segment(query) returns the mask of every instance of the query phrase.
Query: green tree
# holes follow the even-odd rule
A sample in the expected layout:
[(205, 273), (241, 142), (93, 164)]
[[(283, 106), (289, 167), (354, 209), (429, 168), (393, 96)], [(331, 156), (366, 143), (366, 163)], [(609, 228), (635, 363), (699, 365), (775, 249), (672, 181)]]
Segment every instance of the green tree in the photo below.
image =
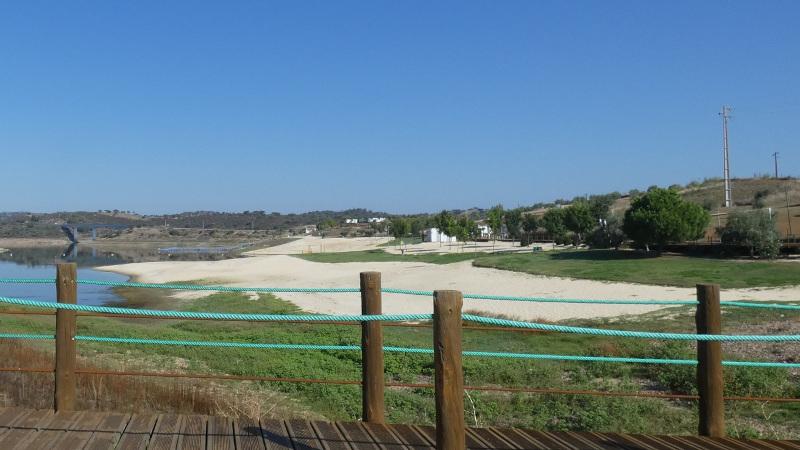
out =
[(460, 216), (455, 226), (455, 235), (458, 240), (462, 243), (461, 251), (463, 252), (464, 246), (469, 239), (476, 237), (477, 226), (473, 220), (466, 216)]
[(551, 208), (545, 212), (542, 218), (541, 224), (547, 231), (553, 241), (557, 243), (563, 242), (566, 237), (565, 214), (565, 210), (561, 208)]
[(587, 236), (586, 240), (587, 244), (593, 248), (613, 248), (618, 249), (624, 242), (626, 238), (625, 234), (622, 228), (622, 219), (620, 215), (613, 214), (606, 219)]
[(487, 223), (492, 231), (493, 243), (493, 253), (497, 237), (500, 233), (502, 228), (503, 222), (504, 210), (502, 205), (498, 204), (493, 207), (488, 211), (487, 216)]
[[(450, 236), (446, 231), (450, 228), (453, 221), (453, 218), (451, 214), (445, 210), (443, 210), (436, 216), (435, 221), (436, 227), (441, 235), (442, 233), (446, 234)], [(441, 236), (439, 242), (441, 247)]]
[(765, 211), (753, 211), (751, 212), (732, 212), (728, 217), (726, 225), (717, 229), (723, 244), (742, 246), (748, 248), (751, 257), (757, 256), (773, 259), (780, 253), (780, 240), (774, 218)]
[(588, 203), (584, 201), (579, 201), (566, 208), (564, 214), (564, 224), (567, 229), (575, 233), (576, 239), (576, 244), (580, 244), (584, 236), (593, 229), (598, 220), (593, 217)]
[(509, 235), (512, 239), (516, 240), (520, 239), (522, 234), (522, 211), (518, 208), (516, 209), (510, 210), (505, 213), (504, 220)]
[(686, 201), (674, 190), (655, 188), (651, 187), (646, 194), (634, 199), (630, 208), (625, 212), (623, 227), (624, 232), (638, 245), (649, 251), (651, 245), (656, 245), (660, 247), (670, 242), (678, 242), (701, 238), (710, 219), (710, 214), (699, 205)]
[(399, 245), (403, 244), (402, 243), (402, 238), (407, 236), (410, 231), (410, 224), (408, 220), (404, 218), (400, 217), (396, 217), (391, 219), (390, 226), (391, 232), (394, 238), (399, 241)]
[(531, 214), (525, 214), (522, 218), (522, 227), (524, 234), (524, 241), (520, 244), (524, 246), (529, 244), (534, 240), (534, 236), (540, 225), (539, 220), (535, 215)]

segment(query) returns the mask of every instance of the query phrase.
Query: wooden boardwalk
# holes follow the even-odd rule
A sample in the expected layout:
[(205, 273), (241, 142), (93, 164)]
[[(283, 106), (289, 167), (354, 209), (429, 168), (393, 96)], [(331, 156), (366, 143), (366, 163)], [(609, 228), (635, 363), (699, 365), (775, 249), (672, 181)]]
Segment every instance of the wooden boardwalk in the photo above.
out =
[[(434, 449), (435, 431), (432, 427), (400, 425), (382, 426), (363, 423), (338, 423), (296, 420), (236, 420), (222, 417), (162, 414), (132, 414), (97, 412), (72, 412), (55, 414), (51, 411), (14, 408), (0, 408), (0, 450), (21, 449), (175, 449), (242, 450), (383, 449)], [(591, 449), (658, 450), (699, 449), (775, 450), (788, 449), (800, 450), (800, 441), (739, 440), (702, 438), (693, 436), (677, 437), (561, 432), (540, 432), (518, 429), (474, 428), (467, 431), (467, 448), (472, 449)]]

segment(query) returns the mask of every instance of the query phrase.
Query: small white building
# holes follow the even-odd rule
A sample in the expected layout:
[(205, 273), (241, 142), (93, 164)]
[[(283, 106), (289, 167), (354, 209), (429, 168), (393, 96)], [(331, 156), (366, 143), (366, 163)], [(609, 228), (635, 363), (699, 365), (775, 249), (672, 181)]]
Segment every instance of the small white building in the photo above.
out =
[(430, 228), (424, 230), (424, 235), (423, 242), (438, 242), (453, 243), (457, 242), (456, 237), (449, 236), (444, 233), (439, 231), (438, 228)]
[(488, 239), (492, 237), (492, 232), (490, 226), (485, 224), (478, 224), (477, 227), (479, 231), (480, 235), (480, 238)]
[(356, 218), (352, 218), (354, 219), (347, 218), (349, 219), (345, 219), (345, 223), (348, 224), (356, 224), (358, 223), (358, 219)]
[(386, 221), (386, 218), (384, 217), (372, 217), (374, 218), (369, 218), (368, 221), (370, 223), (382, 223)]

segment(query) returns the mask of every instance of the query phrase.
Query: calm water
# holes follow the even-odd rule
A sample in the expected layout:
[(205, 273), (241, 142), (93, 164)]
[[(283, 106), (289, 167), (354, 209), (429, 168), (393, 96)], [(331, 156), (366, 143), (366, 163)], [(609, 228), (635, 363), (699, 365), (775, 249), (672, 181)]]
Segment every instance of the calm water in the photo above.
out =
[[(0, 278), (55, 278), (55, 263), (60, 262), (77, 262), (79, 279), (87, 279), (109, 281), (127, 281), (129, 277), (113, 273), (94, 270), (95, 267), (118, 264), (175, 259), (224, 259), (226, 256), (212, 255), (185, 255), (177, 256), (159, 255), (157, 247), (139, 246), (127, 246), (115, 248), (104, 247), (100, 249), (78, 244), (77, 246), (63, 247), (10, 248), (8, 252), (0, 253)], [(50, 301), (55, 301), (55, 284), (28, 285), (14, 284), (0, 284), (0, 296)], [(125, 300), (114, 293), (112, 289), (107, 287), (78, 285), (78, 302), (82, 304), (99, 305), (121, 303)]]

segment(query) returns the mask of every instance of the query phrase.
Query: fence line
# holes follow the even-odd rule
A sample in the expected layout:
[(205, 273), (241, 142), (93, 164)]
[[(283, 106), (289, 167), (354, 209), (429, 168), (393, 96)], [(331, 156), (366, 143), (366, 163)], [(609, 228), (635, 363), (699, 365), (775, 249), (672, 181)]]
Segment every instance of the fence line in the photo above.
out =
[[(57, 410), (73, 410), (75, 402), (75, 374), (97, 374), (161, 376), (151, 373), (93, 371), (75, 368), (76, 343), (80, 341), (148, 345), (169, 345), (291, 350), (362, 351), (362, 381), (330, 380), (325, 382), (362, 385), (364, 419), (375, 424), (383, 421), (383, 386), (400, 385), (384, 381), (383, 352), (397, 352), (434, 355), (434, 393), (437, 412), (437, 448), (463, 448), (464, 431), (463, 414), (463, 394), (465, 390), (517, 392), (544, 392), (535, 388), (464, 386), (461, 357), (499, 357), (520, 359), (628, 363), (693, 365), (697, 367), (699, 399), (700, 435), (724, 436), (722, 382), (722, 366), (797, 368), (800, 363), (744, 361), (721, 361), (721, 341), (788, 342), (800, 341), (800, 335), (771, 336), (757, 335), (723, 335), (719, 333), (720, 306), (775, 307), (800, 308), (795, 305), (752, 305), (746, 302), (720, 302), (718, 285), (698, 285), (697, 301), (674, 301), (688, 305), (698, 305), (697, 334), (664, 333), (576, 327), (499, 319), (462, 313), (463, 298), (484, 298), (492, 300), (507, 300), (569, 302), (612, 302), (616, 301), (468, 295), (464, 296), (458, 291), (416, 291), (381, 288), (378, 273), (363, 273), (361, 288), (236, 288), (208, 286), (107, 282), (77, 279), (74, 264), (59, 264), (56, 279), (0, 279), (0, 283), (14, 282), (40, 284), (56, 282), (58, 303), (4, 297), (0, 297), (0, 303), (56, 310), (56, 331), (55, 336), (19, 333), (1, 333), (0, 339), (55, 339), (56, 347), (54, 404)], [(246, 314), (148, 310), (75, 304), (79, 284), (216, 291), (283, 292), (362, 292), (362, 315), (310, 315)], [(75, 335), (77, 312), (154, 318), (324, 323), (359, 322), (362, 327), (362, 345), (340, 345), (188, 341)], [(698, 341), (698, 360), (691, 360), (514, 353), (462, 350), (462, 329), (465, 322), (519, 329), (631, 338), (689, 340)], [(433, 320), (433, 349), (383, 346), (381, 330), (384, 321), (401, 322)], [(399, 293), (413, 295), (433, 295), (434, 314), (405, 314), (383, 315), (380, 306), (380, 293)], [(276, 381), (318, 382), (313, 380), (220, 375), (228, 379)], [(183, 374), (185, 378), (211, 378), (217, 376)], [(596, 395), (626, 396), (631, 393), (600, 393)], [(0, 368), (4, 372), (20, 372), (19, 368)], [(431, 387), (427, 385), (404, 384), (405, 387)], [(649, 300), (619, 302), (646, 304)], [(565, 394), (570, 390), (548, 390)], [(364, 282), (377, 277), (377, 283)], [(32, 368), (34, 372), (47, 370)]]

